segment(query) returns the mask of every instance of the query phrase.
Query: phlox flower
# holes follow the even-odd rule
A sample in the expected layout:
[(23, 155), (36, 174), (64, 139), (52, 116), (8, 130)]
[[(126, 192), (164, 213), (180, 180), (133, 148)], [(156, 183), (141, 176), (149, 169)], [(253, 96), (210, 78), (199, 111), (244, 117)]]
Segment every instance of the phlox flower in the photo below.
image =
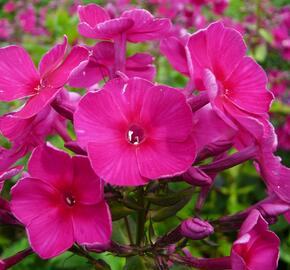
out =
[(109, 183), (117, 185), (133, 186), (145, 184), (152, 179), (180, 174), (190, 167), (195, 158), (195, 144), (191, 135), (192, 131), (192, 113), (184, 95), (177, 90), (163, 85), (157, 86), (146, 80), (134, 77), (125, 82), (120, 79), (110, 80), (99, 92), (89, 92), (82, 98), (74, 115), (74, 122), (78, 143), (86, 149), (93, 168), (100, 177)]
[(110, 239), (112, 227), (109, 209), (103, 197), (103, 185), (101, 180), (93, 171), (87, 158), (82, 156), (77, 156), (71, 157), (66, 153), (46, 145), (36, 147), (28, 163), (28, 170), (29, 176), (18, 181), (11, 191), (11, 209), (16, 218), (25, 225), (31, 247), (41, 258), (50, 258), (58, 255), (71, 247), (74, 242), (81, 244), (106, 244)]
[(280, 241), (276, 234), (269, 230), (268, 225), (258, 210), (252, 210), (248, 217), (244, 222), (241, 228), (239, 233), (238, 238), (233, 244), (231, 254), (232, 270), (247, 270), (251, 269), (260, 270), (273, 270), (277, 268), (278, 261), (279, 255), (279, 247)]
[(80, 22), (78, 28), (80, 34), (86, 37), (96, 39), (103, 39), (107, 40), (114, 39), (121, 34), (125, 32), (127, 41), (135, 43), (158, 39), (167, 34), (171, 26), (170, 20), (165, 18), (163, 19), (155, 19), (151, 13), (143, 9), (134, 9), (123, 12), (120, 17), (112, 19), (105, 9), (95, 4), (89, 4), (85, 6), (80, 6), (78, 11), (79, 13)]
[(58, 44), (44, 55), (39, 64), (38, 70), (37, 71), (28, 53), (21, 47), (12, 45), (0, 49), (0, 56), (1, 60), (0, 65), (0, 71), (1, 75), (0, 82), (0, 101), (11, 101), (25, 98), (29, 98), (25, 105), (17, 112), (14, 114), (20, 118), (29, 118), (40, 112), (45, 106), (49, 104), (62, 89), (66, 83), (72, 70), (88, 57), (88, 52), (86, 48), (78, 46), (74, 47), (69, 54), (65, 57), (67, 45), (66, 35), (62, 44)]

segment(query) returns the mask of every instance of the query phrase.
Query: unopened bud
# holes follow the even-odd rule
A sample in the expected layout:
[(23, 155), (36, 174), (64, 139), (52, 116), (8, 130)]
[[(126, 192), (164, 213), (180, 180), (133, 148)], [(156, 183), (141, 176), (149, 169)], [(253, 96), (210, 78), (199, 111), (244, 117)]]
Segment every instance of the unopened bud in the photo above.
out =
[(211, 224), (206, 221), (201, 220), (197, 218), (191, 218), (182, 222), (182, 224), (180, 226), (180, 231), (183, 236), (187, 238), (189, 238), (193, 240), (199, 240), (207, 237), (213, 233), (214, 232), (214, 228), (211, 225)]
[(212, 181), (211, 177), (210, 177), (200, 169), (195, 167), (192, 167), (182, 175), (183, 179), (188, 183), (195, 186), (207, 186), (211, 184), (212, 182)]

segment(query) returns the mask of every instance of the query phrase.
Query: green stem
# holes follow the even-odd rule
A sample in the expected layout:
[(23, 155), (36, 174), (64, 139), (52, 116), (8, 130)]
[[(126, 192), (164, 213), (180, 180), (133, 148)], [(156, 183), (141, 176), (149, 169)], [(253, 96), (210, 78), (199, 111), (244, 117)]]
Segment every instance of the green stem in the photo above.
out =
[(133, 240), (130, 226), (129, 221), (127, 216), (125, 216), (124, 219), (125, 224), (128, 235), (129, 241), (131, 246), (132, 244), (133, 246)]
[(138, 203), (143, 209), (137, 212), (137, 221), (136, 240), (136, 245), (139, 246), (140, 246), (143, 241), (144, 234), (145, 220), (146, 211), (144, 207), (144, 192), (143, 187), (140, 187), (138, 190)]

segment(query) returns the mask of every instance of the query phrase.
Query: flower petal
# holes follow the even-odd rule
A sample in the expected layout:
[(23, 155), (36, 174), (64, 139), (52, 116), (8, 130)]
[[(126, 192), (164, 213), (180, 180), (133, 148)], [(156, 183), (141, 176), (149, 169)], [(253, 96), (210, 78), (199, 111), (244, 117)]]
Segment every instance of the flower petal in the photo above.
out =
[(72, 246), (74, 241), (73, 234), (73, 226), (70, 211), (66, 211), (66, 209), (60, 209), (56, 208), (45, 213), (32, 220), (30, 224), (26, 228), (30, 245), (35, 252), (43, 259), (48, 259), (59, 255), (68, 249)]
[(112, 224), (110, 211), (108, 205), (103, 201), (99, 203), (94, 205), (81, 205), (74, 207), (73, 212), (73, 217), (74, 235), (75, 241), (79, 244), (103, 244), (108, 243), (111, 237), (112, 231)]
[(0, 100), (5, 101), (12, 101), (36, 94), (34, 88), (38, 86), (39, 80), (39, 76), (37, 71), (30, 57), (26, 51), (22, 47), (16, 46), (7, 46), (9, 47), (0, 48), (0, 75), (1, 73), (0, 82)]
[(49, 72), (55, 69), (60, 65), (64, 58), (67, 46), (67, 38), (65, 35), (64, 38), (63, 43), (59, 44), (57, 44), (52, 48), (44, 55), (43, 56), (41, 60), (40, 59), (39, 68), (40, 76), (42, 77)]
[(11, 194), (12, 197), (11, 202), (11, 208), (13, 213), (17, 218), (19, 220), (26, 225), (30, 223), (34, 219), (41, 215), (45, 215), (45, 213), (56, 208), (61, 199), (61, 194), (55, 189), (48, 184), (37, 178), (28, 177), (20, 180), (17, 183), (12, 189)]
[(40, 179), (55, 188), (61, 190), (66, 187), (71, 185), (73, 177), (73, 172), (72, 161), (69, 155), (63, 151), (54, 148), (46, 145), (42, 145), (35, 148), (32, 154), (28, 163), (28, 172), (32, 177)]
[(150, 140), (146, 141), (138, 147), (137, 152), (137, 159), (140, 170), (142, 176), (150, 179), (154, 179), (162, 177), (168, 177), (181, 174), (187, 170), (192, 164), (195, 158), (196, 154), (196, 150), (195, 143), (191, 135), (186, 141), (182, 142), (175, 142), (159, 140)]
[(103, 198), (104, 193), (103, 188), (103, 181), (97, 176), (93, 170), (87, 157), (79, 156), (75, 156), (72, 158), (74, 174), (73, 185), (74, 194), (76, 194), (76, 201), (77, 201), (83, 204), (95, 204), (101, 201)]
[(129, 186), (135, 186), (142, 185), (146, 184), (148, 180), (140, 175), (137, 162), (136, 155), (136, 150), (134, 145), (130, 145), (125, 139), (121, 138), (122, 139), (114, 141), (94, 142), (88, 144), (88, 154), (93, 168), (98, 175), (107, 182), (114, 185)]

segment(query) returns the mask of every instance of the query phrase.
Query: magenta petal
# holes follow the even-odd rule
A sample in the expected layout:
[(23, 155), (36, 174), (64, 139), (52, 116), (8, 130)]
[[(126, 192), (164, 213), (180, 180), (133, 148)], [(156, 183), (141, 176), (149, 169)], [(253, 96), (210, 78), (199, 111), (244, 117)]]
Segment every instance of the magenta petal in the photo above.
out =
[(16, 112), (14, 115), (17, 117), (24, 119), (30, 118), (38, 113), (48, 105), (56, 96), (62, 89), (62, 88), (45, 87), (40, 89), (39, 93), (29, 99), (25, 105), (21, 110)]
[(78, 12), (80, 20), (80, 22), (84, 22), (88, 24), (89, 26), (94, 27), (99, 23), (110, 19), (109, 15), (106, 10), (98, 5), (92, 3), (87, 5), (78, 7)]
[(10, 101), (30, 96), (35, 94), (35, 89), (39, 82), (39, 75), (30, 57), (26, 51), (22, 48), (17, 46), (7, 46), (9, 47), (0, 48), (0, 56), (1, 60), (0, 65), (0, 100), (5, 101)]
[(178, 71), (183, 74), (189, 77), (189, 73), (188, 66), (186, 52), (185, 48), (181, 42), (175, 37), (171, 37), (164, 39), (161, 41), (160, 48), (161, 53), (166, 56), (166, 57), (171, 65)]
[(127, 58), (126, 65), (126, 74), (130, 77), (140, 77), (148, 80), (151, 81), (153, 80), (156, 74), (156, 70), (154, 65), (153, 64), (154, 59), (150, 54), (144, 53), (137, 53), (132, 56)]
[(169, 141), (151, 140), (147, 142), (145, 141), (137, 150), (137, 157), (138, 163), (140, 170), (141, 176), (151, 179), (155, 179), (161, 177), (166, 177), (171, 176), (178, 175), (184, 172), (189, 169), (195, 159), (196, 151), (195, 143), (192, 137), (189, 137), (186, 141), (180, 142), (173, 141)]
[(79, 244), (103, 244), (108, 243), (111, 237), (112, 231), (112, 225), (110, 211), (108, 205), (103, 201), (94, 205), (79, 205), (73, 209), (73, 215), (72, 220), (73, 218), (74, 235), (75, 241)]
[(267, 77), (264, 71), (254, 60), (249, 57), (244, 57), (240, 62), (236, 68), (225, 82), (224, 84), (228, 91), (228, 97), (238, 106), (246, 111), (258, 114), (268, 112), (271, 102), (273, 99), (273, 94), (266, 89), (267, 81)]
[(215, 74), (219, 80), (228, 77), (236, 66), (237, 66), (245, 54), (246, 52), (246, 46), (240, 33), (233, 29), (224, 27), (223, 23), (219, 22), (210, 24), (206, 30), (207, 49), (212, 68)]
[(75, 46), (71, 51), (64, 61), (57, 69), (50, 73), (45, 78), (45, 80), (48, 86), (55, 88), (60, 88), (64, 86), (67, 82), (72, 71), (77, 67), (78, 67), (81, 62), (87, 60), (88, 58), (88, 50), (84, 47), (79, 46)]
[(65, 35), (64, 38), (63, 43), (59, 44), (56, 45), (47, 52), (42, 58), (39, 64), (39, 68), (40, 76), (42, 77), (49, 72), (55, 69), (62, 63), (65, 53), (67, 46), (67, 38)]
[(151, 82), (140, 78), (134, 77), (136, 78), (132, 78), (127, 82), (122, 81), (124, 80), (119, 79), (111, 80), (105, 85), (103, 89), (108, 92), (112, 92), (112, 97), (115, 103), (122, 113), (126, 119), (130, 122), (138, 122), (139, 120), (141, 110), (143, 107), (144, 97), (149, 89), (154, 86)]
[(78, 30), (80, 34), (88, 38), (101, 39), (106, 39), (104, 40), (113, 39), (118, 36), (122, 33), (126, 32), (129, 28), (131, 28), (134, 23), (131, 19), (127, 18), (115, 18), (117, 19), (113, 19), (102, 22), (93, 27), (84, 22), (79, 24), (78, 26)]
[(39, 146), (35, 148), (32, 154), (28, 163), (28, 171), (31, 176), (35, 178), (38, 178), (55, 188), (62, 189), (63, 186), (68, 186), (71, 184), (73, 177), (72, 178), (73, 172), (72, 161), (69, 155), (63, 151), (59, 150), (47, 145), (42, 145), (44, 146)]
[[(171, 140), (175, 142), (186, 140), (193, 127), (192, 116), (192, 112), (186, 101), (185, 95), (178, 90), (167, 86), (159, 85), (161, 86), (155, 86), (148, 89), (144, 93), (142, 108), (140, 115), (141, 121), (147, 122), (150, 127), (149, 136), (155, 140)], [(138, 91), (142, 91), (144, 89), (135, 87), (134, 91), (138, 94)]]
[(71, 217), (70, 212), (63, 209), (62, 210), (55, 208), (33, 219), (31, 223), (27, 225), (26, 229), (28, 236), (29, 241), (32, 248), (41, 258), (46, 259), (54, 257), (59, 255), (68, 249), (72, 246), (74, 241), (73, 234), (73, 226)]
[(123, 138), (123, 134), (119, 128), (126, 125), (126, 120), (114, 102), (111, 96), (110, 92), (102, 90), (101, 91), (88, 93), (84, 96), (80, 102), (77, 110), (74, 115), (74, 121), (78, 142), (81, 146), (86, 147), (89, 142), (100, 141), (104, 141), (104, 144), (111, 140), (115, 140), (119, 138)]
[(29, 177), (19, 180), (17, 183), (12, 189), (11, 194), (12, 197), (11, 202), (11, 208), (13, 213), (17, 218), (19, 220), (26, 225), (27, 225), (35, 218), (46, 213), (48, 211), (55, 209), (57, 204), (61, 198), (61, 194), (55, 189), (48, 184), (36, 178)]
[(34, 118), (26, 119), (20, 119), (17, 117), (15, 117), (15, 114), (8, 114), (0, 117), (0, 130), (1, 134), (2, 134), (11, 141), (17, 140), (19, 138), (27, 136), (31, 129), (31, 126)]
[(280, 242), (279, 238), (272, 232), (270, 231), (266, 231), (262, 233), (261, 233), (260, 237), (257, 239), (248, 252), (251, 254), (250, 258), (247, 262), (249, 269), (262, 270), (272, 270), (277, 268), (278, 261), (279, 255), (279, 248)]
[(70, 86), (80, 88), (87, 88), (97, 83), (101, 80), (108, 75), (108, 74), (107, 70), (99, 65), (92, 61), (83, 61), (78, 67), (74, 69), (70, 75), (68, 83)]
[(125, 11), (121, 16), (121, 18), (131, 18), (134, 23), (133, 27), (129, 29), (127, 33), (127, 37), (128, 41), (133, 42), (141, 42), (155, 39), (159, 39), (168, 33), (171, 27), (170, 19), (154, 19), (151, 13), (146, 10), (142, 9), (131, 9), (133, 10)]
[(82, 204), (95, 204), (99, 202), (103, 199), (103, 181), (97, 176), (93, 170), (87, 157), (79, 156), (75, 156), (72, 158), (74, 173), (74, 177), (72, 185), (74, 191), (76, 192), (77, 196), (76, 200)]
[(131, 145), (126, 141), (122, 137), (120, 140), (112, 141), (107, 141), (96, 143), (89, 143), (88, 148), (88, 154), (93, 168), (98, 175), (107, 182), (114, 185), (131, 186), (145, 185), (149, 180), (140, 175), (136, 155), (136, 151), (135, 147)]

